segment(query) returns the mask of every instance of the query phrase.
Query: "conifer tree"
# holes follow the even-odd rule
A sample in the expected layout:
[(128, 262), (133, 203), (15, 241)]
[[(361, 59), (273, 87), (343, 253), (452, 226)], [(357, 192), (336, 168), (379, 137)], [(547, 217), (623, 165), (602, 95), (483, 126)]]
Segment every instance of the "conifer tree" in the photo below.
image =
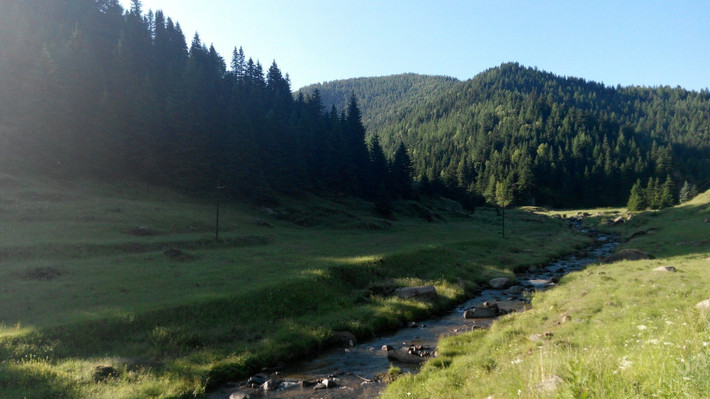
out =
[(651, 177), (648, 181), (646, 186), (645, 193), (648, 203), (648, 207), (652, 209), (660, 209), (660, 203), (659, 198), (660, 200), (659, 189), (660, 187), (657, 179)]
[(408, 154), (403, 142), (400, 143), (396, 150), (390, 165), (390, 173), (392, 181), (392, 192), (404, 198), (411, 198), (412, 194), (412, 183), (413, 168), (411, 159)]
[(670, 176), (667, 177), (663, 184), (660, 188), (659, 201), (659, 206), (661, 209), (673, 206), (676, 202), (674, 192), (675, 194), (675, 188), (672, 180)]
[(347, 175), (353, 178), (355, 187), (350, 187), (349, 190), (356, 193), (364, 193), (367, 189), (367, 182), (370, 177), (370, 166), (368, 150), (365, 140), (365, 129), (362, 123), (361, 113), (356, 98), (353, 93), (350, 99), (345, 114), (341, 117), (342, 123), (341, 132), (345, 146), (347, 165), (346, 164)]
[(679, 198), (681, 204), (690, 200), (694, 197), (695, 187), (693, 184), (691, 184), (686, 180), (681, 188), (679, 194)]
[(629, 198), (627, 204), (627, 209), (631, 211), (642, 211), (648, 207), (648, 203), (646, 195), (646, 192), (642, 186), (640, 179), (637, 179), (636, 183), (632, 186)]

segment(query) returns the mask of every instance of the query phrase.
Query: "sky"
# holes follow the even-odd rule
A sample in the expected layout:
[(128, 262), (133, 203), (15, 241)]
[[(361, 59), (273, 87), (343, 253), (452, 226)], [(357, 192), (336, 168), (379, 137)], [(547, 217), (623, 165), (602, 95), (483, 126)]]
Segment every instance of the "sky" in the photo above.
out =
[[(284, 74), (288, 73), (294, 90), (309, 84), (349, 78), (379, 76), (412, 72), (421, 74), (450, 76), (464, 80), (506, 62), (516, 62), (560, 75), (576, 77), (609, 85), (678, 86), (691, 90), (707, 89), (710, 85), (710, 0), (641, 1), (523, 0), (517, 1), (491, 0), (142, 0), (144, 12), (159, 9), (181, 25), (189, 46), (196, 31), (206, 45), (213, 45), (229, 65), (234, 47), (242, 47), (247, 57), (261, 62), (266, 70), (274, 60)], [(130, 0), (121, 0), (124, 7), (128, 7)]]

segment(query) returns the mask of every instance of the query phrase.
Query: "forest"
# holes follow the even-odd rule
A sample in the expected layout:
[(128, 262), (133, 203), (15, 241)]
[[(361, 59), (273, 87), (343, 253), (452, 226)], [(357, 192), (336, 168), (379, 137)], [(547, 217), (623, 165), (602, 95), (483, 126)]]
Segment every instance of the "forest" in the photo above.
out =
[[(559, 207), (625, 205), (637, 180), (649, 198), (660, 195), (664, 183), (672, 193), (671, 203), (678, 203), (680, 190), (686, 183), (692, 188), (707, 189), (710, 184), (710, 93), (706, 90), (699, 92), (667, 87), (611, 87), (577, 78), (559, 76), (515, 63), (507, 63), (488, 70), (467, 81), (411, 74), (369, 79), (353, 79), (314, 85), (301, 89), (302, 94), (318, 89), (327, 104), (342, 107), (348, 92), (362, 98), (385, 98), (363, 109), (363, 119), (370, 135), (378, 135), (387, 153), (403, 142), (411, 153), (417, 181), (438, 182), (438, 186), (463, 191), (480, 203), (541, 205)], [(661, 207), (654, 199), (652, 207)], [(430, 90), (416, 90), (423, 86)]]
[(0, 17), (0, 53), (6, 55), (0, 61), (0, 92), (14, 94), (0, 98), (0, 132), (4, 145), (2, 167), (30, 168), (59, 177), (88, 176), (119, 181), (141, 180), (169, 186), (195, 193), (209, 192), (219, 185), (226, 192), (264, 205), (276, 201), (276, 193), (294, 195), (303, 192), (351, 195), (371, 199), (410, 196), (411, 186), (410, 160), (405, 149), (386, 160), (377, 140), (366, 141), (357, 99), (352, 97), (342, 112), (325, 108), (317, 92), (304, 96), (293, 96), (289, 80), (273, 61), (268, 68), (248, 57), (241, 47), (235, 47), (229, 63), (195, 33), (189, 46), (179, 24), (159, 11), (145, 11), (138, 0), (125, 12), (117, 0), (68, 0), (48, 2), (31, 0), (9, 3)]

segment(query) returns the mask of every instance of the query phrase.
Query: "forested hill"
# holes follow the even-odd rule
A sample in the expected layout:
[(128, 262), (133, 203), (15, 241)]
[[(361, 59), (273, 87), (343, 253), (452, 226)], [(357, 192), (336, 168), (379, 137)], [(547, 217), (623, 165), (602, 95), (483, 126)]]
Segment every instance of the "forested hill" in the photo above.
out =
[[(371, 114), (398, 115), (383, 124), (368, 122), (369, 134), (378, 134), (386, 151), (391, 151), (400, 140), (410, 149), (417, 174), (426, 181), (440, 181), (450, 187), (461, 187), (491, 203), (510, 203), (567, 206), (625, 204), (632, 186), (638, 181), (644, 186), (660, 188), (664, 183), (675, 195), (685, 180), (707, 189), (710, 177), (710, 93), (706, 90), (699, 92), (667, 87), (611, 87), (577, 78), (564, 77), (510, 63), (488, 70), (467, 81), (451, 81), (447, 89), (437, 86), (430, 97), (422, 101), (420, 91), (388, 94), (397, 102), (381, 101), (379, 107), (370, 106), (364, 113), (364, 121), (376, 120)], [(353, 80), (349, 85), (333, 82), (318, 87), (323, 93), (339, 89), (357, 92), (372, 91), (371, 98), (386, 89), (407, 88), (393, 83), (388, 85), (382, 81), (400, 77)], [(412, 108), (400, 113), (402, 103), (413, 104)], [(340, 99), (345, 93), (336, 93), (328, 96)], [(353, 83), (360, 83), (361, 89), (353, 88)]]
[(159, 11), (143, 10), (140, 0), (133, 0), (130, 9), (124, 10), (117, 0), (26, 0), (5, 2), (0, 19), (0, 169), (32, 170), (68, 178), (84, 175), (121, 182), (139, 179), (201, 192), (224, 186), (223, 192), (245, 195), (261, 202), (273, 200), (274, 192), (291, 193), (306, 191), (352, 195), (384, 200), (408, 195), (411, 187), (410, 163), (403, 147), (396, 163), (386, 160), (377, 142), (367, 143), (356, 98), (350, 98), (342, 114), (324, 108), (319, 95), (293, 97), (288, 76), (280, 71), (275, 61), (265, 68), (235, 45), (230, 64), (196, 34), (188, 44), (179, 24)]
[(334, 106), (339, 110), (344, 109), (352, 94), (358, 99), (363, 116), (363, 123), (369, 131), (376, 131), (387, 125), (398, 122), (401, 117), (419, 107), (428, 100), (438, 97), (459, 81), (454, 78), (443, 76), (420, 75), (410, 73), (381, 77), (346, 79), (310, 85), (300, 89), (299, 92), (308, 96), (318, 89), (323, 102), (327, 107)]

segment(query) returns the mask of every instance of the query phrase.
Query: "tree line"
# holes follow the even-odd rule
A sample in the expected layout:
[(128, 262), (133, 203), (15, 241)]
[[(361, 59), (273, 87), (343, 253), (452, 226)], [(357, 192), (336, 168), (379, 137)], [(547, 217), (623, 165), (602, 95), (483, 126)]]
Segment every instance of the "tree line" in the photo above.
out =
[(211, 190), (219, 183), (226, 191), (265, 203), (275, 200), (275, 192), (291, 194), (308, 191), (324, 194), (346, 194), (381, 200), (410, 196), (412, 188), (411, 162), (405, 148), (387, 158), (376, 138), (367, 143), (356, 96), (350, 96), (345, 109), (325, 108), (319, 92), (293, 96), (289, 79), (274, 62), (267, 68), (247, 56), (241, 47), (235, 47), (229, 65), (213, 46), (207, 46), (196, 33), (188, 45), (180, 25), (161, 11), (144, 11), (139, 0), (125, 11), (116, 0), (27, 0), (9, 3), (0, 18), (0, 89), (5, 94), (0, 101), (0, 126), (11, 156), (5, 156), (5, 167), (12, 163), (65, 177), (87, 175), (113, 179), (140, 179), (198, 192)]

